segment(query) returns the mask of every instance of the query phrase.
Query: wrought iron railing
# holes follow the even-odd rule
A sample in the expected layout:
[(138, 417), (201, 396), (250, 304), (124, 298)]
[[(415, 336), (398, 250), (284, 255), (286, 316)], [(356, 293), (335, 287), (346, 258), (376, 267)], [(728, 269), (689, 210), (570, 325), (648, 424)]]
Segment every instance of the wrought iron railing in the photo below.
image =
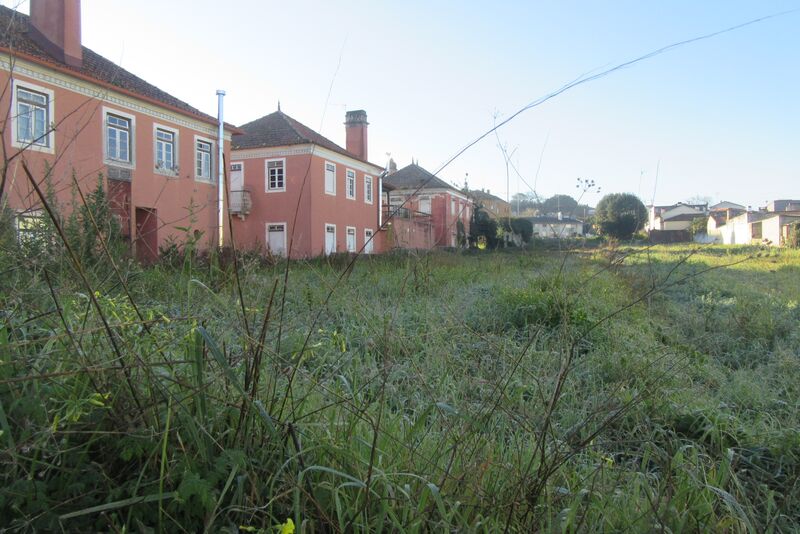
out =
[(247, 215), (250, 213), (252, 206), (251, 194), (249, 190), (244, 189), (242, 190), (235, 190), (230, 192), (229, 204), (229, 208), (232, 214)]

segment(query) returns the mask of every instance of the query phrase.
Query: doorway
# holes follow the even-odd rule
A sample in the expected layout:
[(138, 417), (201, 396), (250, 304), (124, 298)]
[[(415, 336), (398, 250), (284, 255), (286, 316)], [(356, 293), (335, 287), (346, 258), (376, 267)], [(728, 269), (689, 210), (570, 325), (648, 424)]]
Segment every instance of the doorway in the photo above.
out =
[(137, 260), (141, 263), (146, 265), (154, 263), (158, 260), (158, 227), (157, 210), (148, 208), (136, 208), (135, 213), (136, 226), (135, 249)]

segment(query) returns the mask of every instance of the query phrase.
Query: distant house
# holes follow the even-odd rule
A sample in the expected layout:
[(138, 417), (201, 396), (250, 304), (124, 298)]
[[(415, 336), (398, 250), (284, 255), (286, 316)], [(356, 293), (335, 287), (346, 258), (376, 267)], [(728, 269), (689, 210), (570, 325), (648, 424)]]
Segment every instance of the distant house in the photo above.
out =
[(746, 210), (746, 207), (732, 202), (726, 201), (722, 201), (709, 207), (709, 210), (713, 212), (718, 211), (723, 211), (732, 209), (735, 210), (742, 210), (742, 211)]
[[(431, 247), (439, 246), (450, 247), (459, 246), (459, 227), (464, 231), (464, 239), (469, 234), (472, 209), (472, 200), (462, 192), (418, 165), (414, 163), (386, 176), (385, 181), (393, 190), (388, 194), (387, 223), (402, 219), (405, 214), (409, 213), (415, 217), (430, 216)], [(392, 232), (398, 240), (397, 246), (408, 246), (402, 243), (426, 243), (420, 236), (410, 236), (403, 241), (396, 226), (387, 235), (387, 241), (391, 239)], [(409, 231), (414, 228), (405, 227)]]
[(706, 242), (712, 242), (723, 243), (723, 238), (721, 228), (731, 219), (746, 212), (746, 207), (730, 202), (721, 202), (712, 206), (709, 215), (706, 226)]
[(680, 231), (689, 229), (693, 220), (701, 217), (705, 218), (709, 212), (707, 204), (693, 204), (677, 203), (677, 204), (666, 206), (648, 206), (648, 221), (646, 230), (651, 231)]
[(466, 193), (473, 201), (476, 206), (480, 205), (492, 219), (507, 218), (511, 216), (511, 205), (504, 200), (492, 194), (488, 191), (480, 190), (470, 190)]
[(777, 246), (783, 246), (789, 238), (789, 233), (790, 225), (800, 221), (800, 211), (785, 211), (767, 214), (762, 219), (751, 224), (752, 239), (761, 241), (762, 243)]
[(747, 211), (728, 219), (725, 224), (719, 227), (722, 243), (728, 245), (752, 244), (755, 241), (760, 242), (761, 236), (756, 237), (753, 232), (753, 224), (761, 221), (769, 215), (765, 212), (755, 211)]
[(563, 238), (583, 236), (583, 221), (569, 217), (557, 216), (538, 216), (534, 217), (526, 217), (532, 224), (533, 237), (546, 238)]
[(784, 199), (782, 200), (777, 200), (769, 201), (764, 209), (765, 211), (772, 212), (800, 211), (800, 200), (792, 200)]
[(338, 252), (376, 252), (380, 247), (377, 232), (381, 225), (382, 167), (367, 161), (367, 116), (363, 110), (346, 112), (346, 150), (279, 110), (242, 126), (243, 134), (234, 136), (230, 167), (231, 213), (238, 216), (233, 222), (234, 236), (240, 246), (261, 248), (275, 255), (305, 258)]
[(707, 233), (716, 242), (727, 244), (766, 244), (776, 246), (783, 246), (789, 237), (790, 226), (800, 220), (800, 201), (792, 200), (775, 200), (770, 202), (764, 207), (757, 211), (749, 210), (737, 204), (729, 203), (723, 203), (713, 206), (707, 222)]
[[(71, 210), (75, 185), (85, 194), (96, 188), (101, 173), (112, 212), (140, 262), (148, 263), (157, 260), (160, 248), (169, 243), (182, 244), (187, 236), (200, 238), (196, 246), (207, 249), (218, 241), (219, 201), (217, 183), (218, 140), (217, 119), (206, 114), (81, 45), (81, 0), (30, 0), (30, 17), (0, 5), (0, 83), (4, 87), (0, 100), (5, 116), (2, 122), (4, 159), (11, 162), (6, 175), (14, 178), (5, 183), (3, 202), (17, 214), (17, 231), (25, 232), (45, 216), (42, 203), (23, 171), (21, 163), (24, 159), (41, 184), (45, 175), (56, 200), (66, 211)], [(225, 126), (224, 152), (229, 154), (229, 141), (234, 128)]]

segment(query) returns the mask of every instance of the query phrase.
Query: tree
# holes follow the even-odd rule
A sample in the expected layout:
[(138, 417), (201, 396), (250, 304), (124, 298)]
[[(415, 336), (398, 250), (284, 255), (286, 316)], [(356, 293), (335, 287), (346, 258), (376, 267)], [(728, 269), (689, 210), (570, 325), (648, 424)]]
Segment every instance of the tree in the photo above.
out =
[(690, 225), (689, 232), (692, 237), (698, 235), (707, 234), (707, 228), (708, 218), (704, 216), (696, 218), (692, 220)]
[(557, 194), (540, 203), (538, 208), (542, 214), (556, 213), (561, 212), (565, 214), (574, 214), (579, 202), (569, 195)]
[(470, 235), (469, 237), (470, 245), (477, 247), (480, 242), (484, 243), (488, 248), (493, 249), (498, 245), (498, 239), (497, 235), (498, 225), (496, 221), (490, 217), (481, 204), (476, 204), (473, 210), (472, 218), (470, 226)]
[(643, 228), (647, 218), (647, 209), (640, 199), (633, 194), (625, 193), (613, 193), (603, 197), (597, 205), (595, 216), (596, 225), (601, 235), (605, 235), (621, 239), (630, 239), (635, 233)]

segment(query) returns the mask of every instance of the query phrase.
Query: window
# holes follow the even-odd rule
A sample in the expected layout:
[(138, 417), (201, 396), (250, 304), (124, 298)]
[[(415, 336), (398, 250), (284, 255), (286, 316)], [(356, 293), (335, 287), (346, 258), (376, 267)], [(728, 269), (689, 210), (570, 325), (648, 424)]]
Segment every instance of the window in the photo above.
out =
[(325, 162), (325, 193), (333, 195), (337, 194), (336, 193), (336, 166), (331, 163)]
[(363, 250), (365, 254), (371, 254), (373, 251), (373, 247), (374, 243), (373, 238), (373, 229), (365, 229), (364, 234), (365, 243), (364, 246), (364, 250)]
[(197, 180), (208, 181), (212, 181), (212, 143), (208, 141), (197, 139), (196, 142), (196, 164), (195, 175)]
[(430, 197), (420, 197), (419, 202), (419, 212), (427, 214), (431, 214), (431, 201)]
[(348, 252), (356, 252), (356, 227), (346, 227), (346, 247)]
[(346, 197), (349, 199), (356, 199), (356, 172), (350, 169), (346, 169)]
[(366, 203), (371, 204), (373, 203), (373, 178), (370, 176), (364, 176), (364, 198)]
[(451, 215), (455, 215), (456, 211), (456, 201), (455, 199), (451, 197), (450, 202), (450, 207)]
[(16, 89), (16, 130), (17, 142), (42, 147), (50, 147), (50, 95), (30, 90), (19, 85)]
[(272, 192), (285, 191), (285, 162), (284, 158), (279, 160), (266, 160), (266, 192)]
[(167, 171), (171, 173), (177, 171), (176, 158), (176, 142), (177, 132), (158, 127), (155, 130), (155, 166), (157, 170)]
[(331, 224), (325, 224), (325, 254), (332, 254), (336, 252), (336, 226)]
[(17, 225), (17, 234), (18, 242), (23, 245), (43, 244), (47, 229), (44, 214), (41, 210), (34, 210), (24, 212), (18, 214), (16, 219)]
[(106, 154), (108, 159), (115, 162), (128, 163), (132, 163), (131, 136), (131, 119), (108, 113), (106, 116)]

